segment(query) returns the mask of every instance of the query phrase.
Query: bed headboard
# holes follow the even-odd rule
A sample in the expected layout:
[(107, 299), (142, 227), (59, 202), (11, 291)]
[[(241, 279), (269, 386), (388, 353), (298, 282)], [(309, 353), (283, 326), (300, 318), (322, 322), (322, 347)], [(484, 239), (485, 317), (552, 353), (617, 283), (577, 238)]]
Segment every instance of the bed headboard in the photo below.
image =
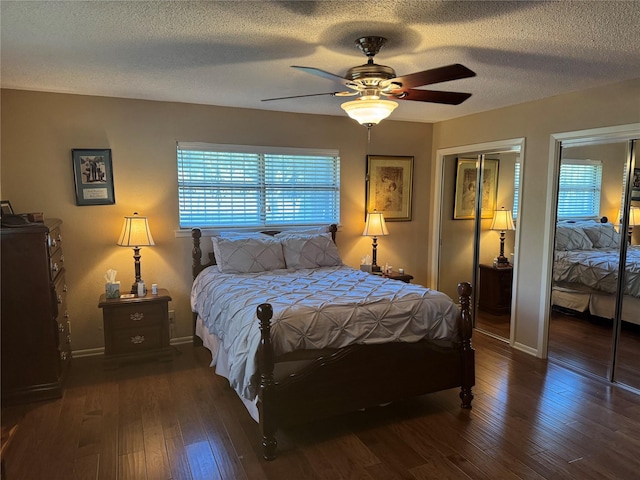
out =
[[(202, 250), (200, 245), (200, 241), (202, 234), (201, 229), (197, 228), (193, 228), (191, 234), (193, 243), (192, 256), (193, 263), (192, 264), (192, 271), (193, 279), (195, 279), (202, 270), (207, 267), (216, 264), (215, 258), (212, 251), (208, 253), (209, 258), (206, 263), (202, 263)], [(337, 224), (330, 224), (326, 233), (331, 233), (332, 241), (336, 242)], [(280, 230), (266, 230), (260, 232), (272, 236), (281, 232)]]

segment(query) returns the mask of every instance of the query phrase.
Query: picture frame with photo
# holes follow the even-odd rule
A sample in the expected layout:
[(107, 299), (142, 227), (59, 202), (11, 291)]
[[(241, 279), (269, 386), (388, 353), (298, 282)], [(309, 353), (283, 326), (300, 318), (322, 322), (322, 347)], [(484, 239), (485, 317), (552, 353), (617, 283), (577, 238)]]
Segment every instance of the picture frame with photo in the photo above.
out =
[(633, 173), (632, 182), (631, 201), (640, 201), (640, 168), (635, 168)]
[(2, 200), (0, 201), (1, 211), (1, 216), (3, 217), (9, 215), (14, 215), (14, 211), (12, 207), (10, 202), (7, 200)]
[[(477, 171), (477, 159), (471, 159), (457, 158), (456, 178), (454, 200), (454, 219), (474, 219), (476, 212), (476, 193)], [(493, 218), (494, 211), (496, 210), (498, 178), (498, 160), (485, 159), (482, 180), (483, 185), (482, 192), (482, 197), (481, 218), (486, 219)]]
[(75, 186), (76, 204), (80, 206), (97, 205), (104, 205), (115, 204), (114, 185), (111, 149), (72, 149), (72, 158)]
[(412, 185), (414, 156), (393, 156), (367, 155), (367, 161), (365, 211), (365, 219), (367, 213), (375, 210), (383, 213), (385, 221), (411, 221), (412, 215)]

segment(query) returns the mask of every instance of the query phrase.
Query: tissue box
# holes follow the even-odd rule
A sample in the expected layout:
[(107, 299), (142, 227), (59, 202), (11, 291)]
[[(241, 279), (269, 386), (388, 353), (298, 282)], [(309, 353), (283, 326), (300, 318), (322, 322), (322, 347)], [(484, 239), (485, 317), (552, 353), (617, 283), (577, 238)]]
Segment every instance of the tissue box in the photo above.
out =
[(370, 264), (361, 264), (360, 266), (360, 270), (365, 272), (370, 273), (372, 272), (372, 265)]
[(120, 296), (120, 281), (116, 281), (118, 282), (110, 283), (106, 283), (105, 286), (106, 298), (109, 299), (119, 298)]

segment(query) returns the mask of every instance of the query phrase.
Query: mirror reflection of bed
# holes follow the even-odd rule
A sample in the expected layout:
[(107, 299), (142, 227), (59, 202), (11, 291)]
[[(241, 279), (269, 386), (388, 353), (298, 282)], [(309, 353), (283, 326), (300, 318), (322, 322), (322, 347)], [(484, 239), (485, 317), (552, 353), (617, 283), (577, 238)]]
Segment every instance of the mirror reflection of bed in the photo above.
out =
[[(620, 217), (624, 209), (624, 194), (630, 166), (628, 159), (629, 142), (625, 141), (566, 146), (562, 151), (552, 284), (552, 310), (549, 323), (548, 355), (550, 359), (585, 372), (640, 388), (640, 269), (640, 227), (628, 237), (627, 231), (622, 231)], [(599, 187), (599, 192), (587, 194), (589, 181)], [(582, 197), (577, 193), (569, 194), (568, 189), (582, 187)], [(575, 210), (581, 208), (592, 208), (592, 215)], [(630, 200), (629, 207), (639, 206), (640, 202)], [(615, 320), (617, 309), (620, 317), (619, 327)], [(589, 194), (594, 204), (587, 205)]]

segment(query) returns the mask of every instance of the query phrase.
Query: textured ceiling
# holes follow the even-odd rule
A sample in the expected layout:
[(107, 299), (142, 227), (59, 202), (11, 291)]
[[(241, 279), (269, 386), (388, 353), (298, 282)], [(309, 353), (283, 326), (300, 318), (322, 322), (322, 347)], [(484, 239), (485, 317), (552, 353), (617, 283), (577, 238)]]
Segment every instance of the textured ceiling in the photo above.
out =
[(427, 88), (473, 93), (471, 98), (459, 106), (403, 101), (392, 115), (395, 120), (433, 122), (536, 99), (640, 77), (640, 1), (561, 1), (557, 2), (419, 1), (235, 1), (213, 2), (171, 1), (50, 1), (41, 2), (1, 0), (1, 86), (9, 88), (158, 100), (343, 116), (340, 103), (353, 99), (325, 96), (261, 103), (264, 98), (335, 91), (333, 81), (291, 69), (291, 65), (313, 66), (342, 76), (352, 66), (363, 64), (367, 60), (352, 42), (362, 35), (383, 35), (389, 40), (376, 58), (376, 63), (393, 66), (398, 76), (459, 62), (478, 73), (476, 77), (433, 85)]

